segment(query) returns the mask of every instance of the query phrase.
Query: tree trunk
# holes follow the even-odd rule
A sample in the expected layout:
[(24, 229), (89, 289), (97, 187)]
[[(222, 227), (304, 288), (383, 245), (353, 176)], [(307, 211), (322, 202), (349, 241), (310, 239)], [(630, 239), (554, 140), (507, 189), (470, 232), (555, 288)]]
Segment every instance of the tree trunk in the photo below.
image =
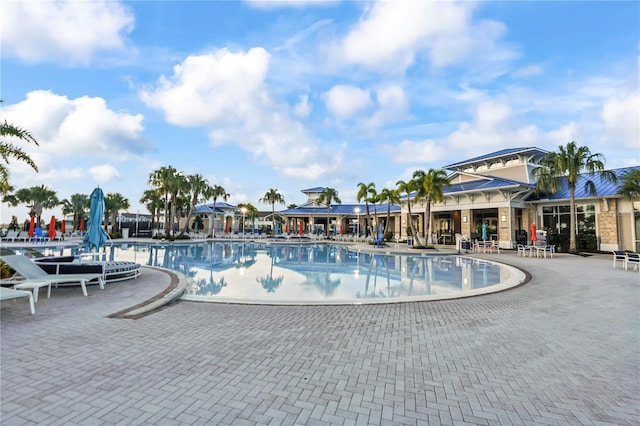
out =
[(431, 225), (431, 200), (430, 196), (427, 196), (426, 200), (425, 215), (425, 231), (427, 234), (427, 244), (433, 244)]

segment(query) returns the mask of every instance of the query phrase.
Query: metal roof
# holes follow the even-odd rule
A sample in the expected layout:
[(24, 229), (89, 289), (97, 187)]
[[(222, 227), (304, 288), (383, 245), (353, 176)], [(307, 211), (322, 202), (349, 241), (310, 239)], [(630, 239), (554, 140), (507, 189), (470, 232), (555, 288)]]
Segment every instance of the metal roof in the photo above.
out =
[(486, 161), (492, 159), (516, 157), (523, 154), (535, 154), (546, 155), (547, 151), (534, 147), (519, 147), (515, 148), (508, 148), (497, 151), (480, 156), (469, 159), (442, 167), (445, 169), (454, 169), (463, 166)]
[(324, 187), (315, 187), (313, 188), (305, 189), (300, 192), (306, 193), (310, 193), (321, 192), (327, 188)]
[[(622, 179), (623, 175), (632, 170), (639, 170), (640, 166), (629, 167), (610, 170), (618, 177), (618, 183), (612, 183), (604, 179), (598, 174), (590, 175), (586, 173), (580, 175), (576, 183), (575, 194), (575, 199), (584, 198), (592, 198), (595, 197), (585, 190), (585, 184), (589, 179), (594, 183), (596, 191), (596, 197), (609, 197), (618, 195), (618, 191), (622, 183)], [(562, 179), (560, 188), (556, 193), (549, 195), (544, 195), (536, 196), (535, 194), (528, 200), (561, 200), (570, 198), (568, 185), (566, 177)]]
[(473, 191), (491, 190), (500, 188), (517, 187), (533, 188), (535, 185), (518, 181), (507, 179), (491, 176), (483, 176), (487, 179), (482, 179), (471, 181), (452, 184), (451, 186), (442, 188), (445, 195), (449, 195), (455, 193)]
[[(356, 214), (365, 215), (366, 213), (366, 208), (365, 204), (336, 204), (331, 206), (330, 211), (330, 215), (358, 215)], [(323, 206), (303, 207), (305, 206), (279, 211), (277, 213), (290, 216), (301, 215), (312, 215), (327, 214), (327, 208)], [(370, 204), (369, 207), (370, 214), (376, 213), (378, 214), (387, 212), (388, 206), (387, 204)], [(391, 212), (397, 212), (401, 211), (401, 207), (397, 205), (391, 204)], [(356, 208), (360, 208), (359, 213), (356, 213)]]

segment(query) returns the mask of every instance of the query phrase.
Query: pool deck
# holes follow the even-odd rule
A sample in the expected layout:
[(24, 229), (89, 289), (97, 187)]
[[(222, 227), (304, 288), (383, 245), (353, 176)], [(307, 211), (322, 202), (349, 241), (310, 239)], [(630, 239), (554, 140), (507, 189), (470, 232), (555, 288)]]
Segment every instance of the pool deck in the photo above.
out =
[(78, 287), (53, 288), (51, 300), (42, 292), (33, 317), (23, 299), (1, 303), (0, 354), (0, 422), (3, 426), (36, 424), (57, 425), (307, 424), (318, 425), (378, 424), (383, 425), (444, 424), (595, 424), (640, 425), (640, 273), (612, 268), (611, 255), (575, 256), (561, 253), (553, 259), (523, 258), (505, 249), (499, 254), (473, 254), (469, 256), (500, 261), (526, 270), (532, 275), (529, 284), (495, 294), (455, 300), (378, 305), (334, 306), (252, 306), (179, 301), (136, 320), (108, 317), (166, 291), (173, 278), (161, 270), (146, 267), (139, 279), (108, 284), (105, 290), (89, 285), (89, 297), (84, 297)]

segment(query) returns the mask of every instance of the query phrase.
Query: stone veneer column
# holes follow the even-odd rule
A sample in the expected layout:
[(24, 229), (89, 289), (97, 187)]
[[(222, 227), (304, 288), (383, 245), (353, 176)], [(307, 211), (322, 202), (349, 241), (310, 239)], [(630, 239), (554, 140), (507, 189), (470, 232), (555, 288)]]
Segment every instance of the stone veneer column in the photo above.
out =
[[(466, 235), (471, 238), (471, 211), (469, 210), (461, 210), (461, 231), (462, 235)], [(468, 222), (464, 222), (464, 217), (466, 217)]]
[[(501, 247), (506, 248), (511, 248), (512, 239), (510, 231), (513, 229), (513, 209), (506, 207), (500, 207), (498, 210), (498, 241), (503, 243)], [(502, 221), (502, 216), (506, 216), (506, 221)]]
[(596, 218), (597, 218), (597, 229), (600, 240), (600, 244), (611, 244), (618, 245), (617, 201), (612, 199), (607, 202), (600, 200)]

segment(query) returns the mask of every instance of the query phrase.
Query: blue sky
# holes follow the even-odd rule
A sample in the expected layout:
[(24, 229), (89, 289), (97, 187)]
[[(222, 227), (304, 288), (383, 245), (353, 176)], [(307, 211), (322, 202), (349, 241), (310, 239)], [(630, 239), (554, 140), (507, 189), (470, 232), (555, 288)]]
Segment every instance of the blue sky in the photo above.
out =
[[(422, 1), (336, 2), (269, 1), (129, 2), (8, 2), (3, 2), (1, 77), (2, 118), (30, 130), (41, 146), (23, 146), (40, 166), (39, 174), (18, 163), (10, 163), (11, 181), (16, 188), (45, 184), (63, 199), (74, 193), (89, 194), (95, 186), (126, 196), (133, 211), (145, 212), (139, 201), (151, 171), (168, 164), (188, 174), (198, 173), (231, 193), (230, 203), (250, 202), (262, 209), (270, 209), (257, 201), (271, 188), (278, 188), (288, 204), (305, 202), (301, 189), (319, 186), (336, 187), (343, 202), (354, 202), (358, 182), (374, 182), (379, 190), (411, 177), (413, 170), (435, 168), (507, 147), (534, 146), (551, 151), (572, 140), (604, 155), (609, 169), (640, 164), (639, 95), (640, 3), (636, 2), (437, 2)], [(24, 221), (28, 210), (2, 205), (1, 221), (6, 224), (14, 214)]]

